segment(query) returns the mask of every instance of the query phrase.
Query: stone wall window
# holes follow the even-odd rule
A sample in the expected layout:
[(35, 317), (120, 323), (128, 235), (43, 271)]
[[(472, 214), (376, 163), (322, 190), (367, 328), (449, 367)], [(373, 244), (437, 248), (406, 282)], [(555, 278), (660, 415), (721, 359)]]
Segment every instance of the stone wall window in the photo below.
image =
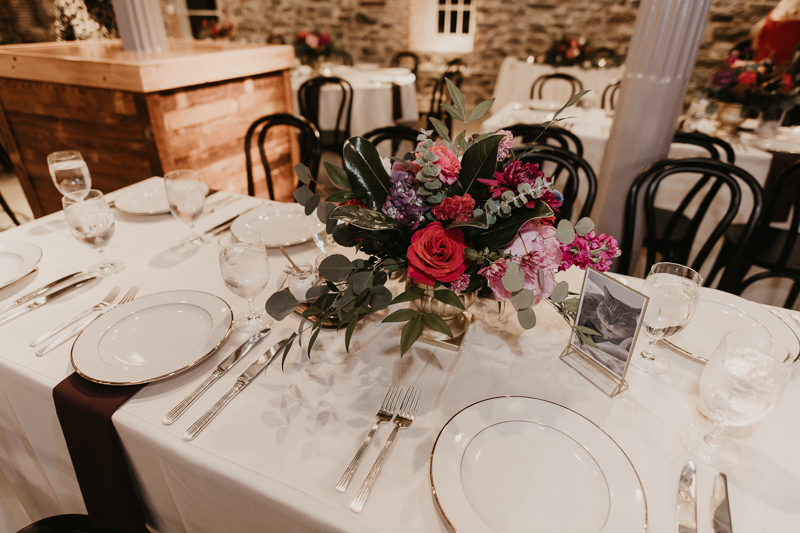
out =
[(427, 52), (456, 53), (468, 53), (473, 50), (475, 29), (475, 6), (478, 0), (410, 0), (411, 8), (410, 41), (412, 50)]

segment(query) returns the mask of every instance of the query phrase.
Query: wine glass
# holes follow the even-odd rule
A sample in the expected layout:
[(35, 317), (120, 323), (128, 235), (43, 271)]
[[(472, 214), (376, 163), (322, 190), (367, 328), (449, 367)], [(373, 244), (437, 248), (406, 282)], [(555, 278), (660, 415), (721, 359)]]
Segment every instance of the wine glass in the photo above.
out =
[(87, 166), (80, 153), (75, 150), (69, 150), (65, 151), (59, 151), (49, 154), (47, 157), (48, 166), (51, 177), (57, 189), (64, 195), (75, 192), (83, 191), (86, 194), (91, 188), (91, 177)]
[(237, 330), (247, 332), (255, 332), (261, 330), (272, 322), (264, 310), (257, 309), (253, 300), (266, 288), (270, 273), (266, 249), (259, 234), (253, 231), (243, 230), (234, 234), (225, 235), (218, 241), (222, 249), (219, 256), (220, 271), (226, 286), (235, 294), (247, 300), (249, 310), (237, 316), (234, 322), (234, 326)]
[(166, 173), (165, 178), (165, 186), (167, 199), (171, 213), (179, 219), (189, 224), (192, 234), (181, 242), (184, 248), (194, 249), (202, 248), (207, 242), (204, 237), (198, 234), (195, 228), (195, 223), (202, 216), (206, 198), (205, 189), (196, 172), (192, 170), (177, 170)]
[(747, 331), (733, 331), (726, 334), (704, 368), (700, 380), (700, 397), (715, 424), (711, 429), (694, 424), (687, 426), (681, 433), (681, 440), (687, 450), (703, 461), (720, 469), (734, 467), (740, 463), (740, 453), (735, 443), (728, 437), (721, 435), (725, 426), (745, 426), (761, 420), (776, 407), (790, 376), (792, 360), (787, 349), (775, 341), (761, 334)]
[(703, 279), (701, 275), (690, 268), (679, 264), (665, 262), (655, 264), (651, 269), (642, 292), (650, 298), (643, 321), (643, 328), (649, 339), (648, 345), (639, 355), (632, 358), (630, 364), (642, 371), (650, 373), (665, 373), (669, 368), (669, 360), (654, 345), (656, 341), (672, 336), (680, 332), (691, 320), (698, 304)]
[(125, 267), (125, 263), (120, 260), (109, 260), (105, 254), (104, 249), (114, 234), (115, 225), (111, 210), (101, 191), (94, 189), (87, 191), (80, 190), (66, 194), (62, 199), (66, 220), (74, 237), (99, 251), (101, 258), (101, 263), (91, 268), (102, 276), (108, 276), (121, 272)]

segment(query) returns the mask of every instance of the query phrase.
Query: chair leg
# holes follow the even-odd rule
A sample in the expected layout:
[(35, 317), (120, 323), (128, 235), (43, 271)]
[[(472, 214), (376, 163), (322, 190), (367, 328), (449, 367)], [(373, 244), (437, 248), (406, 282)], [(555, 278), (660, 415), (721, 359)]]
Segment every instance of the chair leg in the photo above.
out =
[(797, 298), (800, 293), (800, 280), (796, 280), (793, 284), (788, 296), (783, 306), (788, 309), (792, 309), (793, 306)]
[(0, 193), (0, 204), (5, 212), (11, 219), (16, 226), (20, 226), (20, 223), (7, 203)]

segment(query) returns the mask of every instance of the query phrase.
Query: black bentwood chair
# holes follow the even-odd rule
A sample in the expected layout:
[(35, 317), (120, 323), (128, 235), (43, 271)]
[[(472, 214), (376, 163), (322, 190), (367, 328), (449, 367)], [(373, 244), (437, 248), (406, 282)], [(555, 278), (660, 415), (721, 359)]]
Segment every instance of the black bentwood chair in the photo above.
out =
[(264, 170), (270, 200), (275, 198), (270, 166), (268, 161), (265, 147), (267, 134), (270, 129), (276, 126), (289, 126), (297, 129), (301, 163), (309, 167), (312, 175), (316, 180), (321, 154), (320, 135), (316, 127), (305, 118), (290, 114), (280, 113), (258, 118), (249, 128), (245, 137), (245, 147), (246, 167), (248, 183), (248, 195), (255, 196), (255, 188), (252, 161), (252, 139), (258, 127), (263, 125), (257, 140), (260, 157)]
[(583, 157), (583, 145), (579, 137), (570, 131), (557, 126), (551, 126), (547, 128), (540, 124), (516, 124), (505, 129), (513, 134), (515, 138), (520, 138), (523, 144), (545, 144), (549, 146), (556, 146), (564, 150), (569, 151), (579, 156)]
[[(562, 192), (564, 199), (563, 203), (556, 216), (557, 221), (563, 219), (572, 220), (572, 215), (575, 204), (580, 195), (581, 181), (585, 182), (586, 191), (580, 212), (576, 220), (590, 215), (593, 206), (597, 190), (597, 182), (595, 174), (590, 165), (579, 155), (557, 147), (552, 147), (548, 150), (525, 153), (528, 147), (516, 147), (514, 152), (518, 160), (523, 163), (539, 164), (539, 169), (545, 172), (548, 177), (552, 175), (555, 187)], [(556, 168), (550, 175), (548, 163), (552, 163)]]
[(391, 67), (396, 67), (407, 66), (415, 76), (417, 73), (419, 62), (419, 56), (412, 52), (406, 51), (402, 51), (395, 54), (391, 59), (389, 65)]
[[(310, 121), (321, 132), (322, 150), (331, 150), (340, 155), (343, 144), (350, 136), (353, 90), (351, 85), (346, 80), (336, 77), (317, 77), (308, 80), (302, 84), (298, 90), (298, 99), (301, 115)], [(332, 131), (322, 131), (319, 126), (320, 100), (320, 93), (324, 86), (333, 86), (341, 91), (342, 97), (337, 113), (336, 129)]]
[(613, 111), (616, 106), (617, 99), (621, 85), (620, 80), (612, 80), (604, 89), (601, 98), (601, 108)]
[(16, 533), (120, 533), (115, 530), (97, 529), (93, 528), (87, 515), (70, 514), (54, 516), (42, 519), (21, 529)]
[[(742, 235), (745, 240), (751, 235), (761, 214), (763, 204), (761, 186), (749, 173), (733, 165), (708, 158), (663, 159), (647, 167), (635, 179), (628, 193), (625, 210), (622, 245), (622, 250), (632, 250), (635, 231), (638, 224), (638, 208), (640, 201), (643, 207), (645, 223), (645, 245), (647, 249), (646, 272), (657, 262), (657, 255), (661, 256), (660, 261), (667, 261), (687, 265), (699, 272), (715, 245), (730, 227), (740, 208), (742, 195), (741, 181), (749, 188), (753, 203), (747, 221), (742, 230)], [(667, 181), (674, 179), (684, 179), (688, 175), (698, 175), (698, 182), (704, 180), (707, 186), (701, 196), (699, 189), (692, 199), (685, 198), (669, 219), (663, 231), (657, 228), (655, 203), (659, 188)], [(709, 214), (709, 209), (723, 186), (728, 188), (729, 198), (719, 195), (718, 201), (723, 204), (727, 203), (724, 213), (705, 242), (698, 241), (698, 229)], [(743, 251), (739, 248), (733, 255), (723, 275), (718, 288), (729, 291), (734, 286)], [(636, 257), (630, 257), (620, 263), (623, 273), (628, 274), (634, 268)], [(686, 212), (695, 196), (699, 200), (694, 214), (690, 217)], [(691, 252), (696, 240), (701, 246), (693, 261), (689, 262)], [(685, 228), (677, 228), (680, 217), (685, 217), (689, 222)], [(706, 279), (706, 285), (710, 285), (714, 277)]]
[(543, 75), (536, 79), (531, 86), (530, 95), (530, 99), (543, 99), (543, 91), (545, 84), (553, 82), (566, 82), (570, 84), (572, 92), (569, 98), (571, 98), (583, 90), (583, 85), (581, 81), (573, 76), (563, 73), (552, 73)]
[[(402, 125), (395, 125), (386, 127), (378, 128), (364, 134), (363, 137), (370, 141), (375, 147), (384, 142), (391, 142), (391, 156), (401, 157), (407, 152), (413, 152), (418, 142), (417, 138), (420, 132), (408, 126)], [(400, 150), (400, 147), (403, 142), (411, 143), (406, 145), (409, 150)]]

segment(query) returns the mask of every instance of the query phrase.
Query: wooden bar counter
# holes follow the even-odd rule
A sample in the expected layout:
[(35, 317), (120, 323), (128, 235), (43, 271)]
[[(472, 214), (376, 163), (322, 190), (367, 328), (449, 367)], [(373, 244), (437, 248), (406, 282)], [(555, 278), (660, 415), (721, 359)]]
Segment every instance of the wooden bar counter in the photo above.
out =
[[(290, 45), (252, 45), (199, 41), (170, 40), (171, 51), (160, 54), (123, 51), (120, 40), (0, 45), (0, 135), (10, 155), (34, 214), (38, 217), (61, 209), (61, 196), (51, 181), (45, 156), (56, 150), (78, 149), (90, 168), (93, 186), (106, 192), (179, 168), (195, 169), (211, 188), (246, 193), (247, 187), (243, 138), (250, 124), (261, 116), (281, 112), (293, 112), (290, 72), (295, 60)], [(296, 146), (288, 129), (268, 136), (268, 153), (273, 172), (277, 200), (291, 201), (296, 181), (292, 168)], [(253, 156), (257, 196), (268, 195), (255, 142)]]

